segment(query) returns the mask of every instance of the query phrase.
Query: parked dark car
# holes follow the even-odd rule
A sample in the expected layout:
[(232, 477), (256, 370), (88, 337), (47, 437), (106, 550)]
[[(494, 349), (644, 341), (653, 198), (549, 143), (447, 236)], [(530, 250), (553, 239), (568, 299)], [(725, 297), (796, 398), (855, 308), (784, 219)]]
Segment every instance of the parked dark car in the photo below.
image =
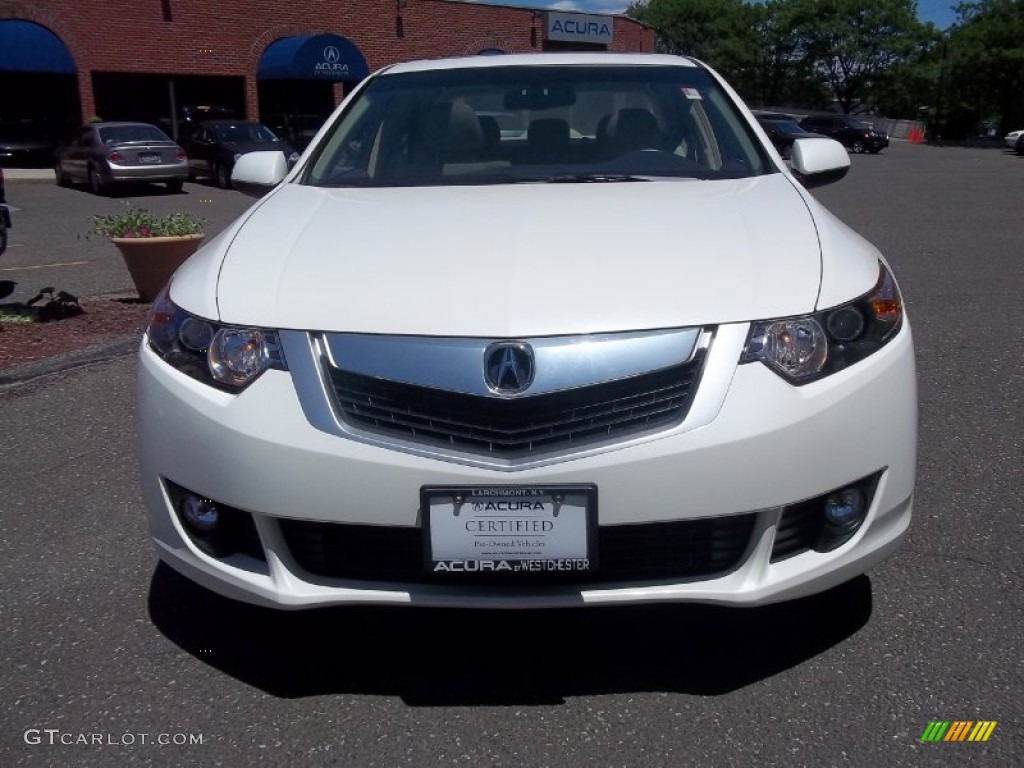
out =
[(1024, 132), (1016, 140), (1014, 148), (1015, 152), (1019, 155), (1024, 155)]
[(2, 168), (0, 166), (0, 256), (6, 251), (8, 236), (7, 230), (11, 227), (10, 213), (6, 203), (4, 185), (4, 176)]
[(291, 146), (263, 124), (253, 121), (217, 120), (198, 123), (183, 142), (188, 159), (190, 176), (204, 176), (214, 179), (221, 188), (231, 188), (231, 173), (237, 159), (248, 152), (259, 151), (283, 151), (290, 169), (298, 159), (299, 155)]
[(0, 122), (0, 166), (11, 168), (20, 167), (49, 167), (54, 161), (55, 142), (42, 126), (34, 123), (17, 121)]
[(869, 125), (853, 117), (841, 115), (826, 115), (824, 116), (809, 116), (800, 121), (800, 127), (807, 131), (822, 134), (840, 142), (854, 153), (868, 152), (876, 154), (889, 145), (889, 136), (884, 132), (876, 131)]
[(782, 114), (766, 113), (755, 113), (756, 118), (778, 152), (786, 159), (790, 158), (793, 142), (798, 139), (821, 138), (829, 138), (822, 134), (810, 132), (803, 129), (792, 116)]
[(188, 175), (188, 166), (184, 150), (156, 126), (144, 123), (118, 122), (101, 122), (83, 126), (75, 132), (69, 144), (58, 148), (55, 169), (57, 185), (66, 186), (75, 181), (86, 181), (94, 194), (102, 194), (110, 185), (127, 182), (163, 182), (171, 192), (180, 192)]

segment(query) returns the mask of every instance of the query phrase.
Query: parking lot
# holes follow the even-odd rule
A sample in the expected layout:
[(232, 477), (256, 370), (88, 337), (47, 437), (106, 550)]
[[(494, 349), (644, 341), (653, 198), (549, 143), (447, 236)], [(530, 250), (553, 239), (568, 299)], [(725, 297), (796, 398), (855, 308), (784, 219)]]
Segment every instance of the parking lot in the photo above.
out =
[(144, 206), (161, 215), (179, 209), (192, 211), (205, 219), (208, 237), (215, 234), (246, 209), (253, 200), (233, 190), (223, 190), (204, 182), (186, 183), (184, 193), (170, 194), (163, 185), (133, 185), (115, 189), (110, 196), (96, 197), (83, 184), (67, 189), (56, 187), (50, 171), (34, 172), (32, 180), (18, 180), (15, 173), (8, 171), (7, 194), (13, 218), (9, 250), (0, 260), (0, 279), (18, 282), (17, 291), (8, 300), (26, 300), (41, 286), (53, 286), (79, 296), (103, 294), (131, 290), (132, 282), (117, 250), (103, 237), (91, 234), (92, 216), (115, 213), (131, 205)]
[[(747, 612), (691, 605), (510, 613), (356, 608), (280, 614), (223, 600), (158, 566), (146, 533), (136, 477), (133, 426), (133, 358), (125, 358), (0, 391), (0, 588), (4, 631), (0, 638), (0, 765), (568, 765), (1012, 765), (1024, 748), (1024, 611), (1022, 558), (1024, 491), (1024, 356), (1020, 348), (1024, 287), (1024, 159), (1007, 151), (897, 144), (879, 155), (854, 156), (849, 177), (816, 193), (830, 209), (884, 251), (901, 283), (917, 345), (921, 421), (917, 497), (909, 538), (898, 554), (868, 574), (823, 595)], [(157, 187), (110, 199), (38, 182), (9, 181), (7, 195), (16, 212), (11, 249), (0, 262), (0, 279), (16, 280), (26, 295), (47, 284), (85, 296), (129, 289), (130, 281), (110, 243), (87, 235), (89, 218), (135, 200), (162, 212), (181, 206), (207, 217), (211, 236), (246, 208), (251, 199), (204, 184), (188, 184), (178, 196)], [(922, 743), (919, 738), (932, 720), (999, 722), (986, 743)]]

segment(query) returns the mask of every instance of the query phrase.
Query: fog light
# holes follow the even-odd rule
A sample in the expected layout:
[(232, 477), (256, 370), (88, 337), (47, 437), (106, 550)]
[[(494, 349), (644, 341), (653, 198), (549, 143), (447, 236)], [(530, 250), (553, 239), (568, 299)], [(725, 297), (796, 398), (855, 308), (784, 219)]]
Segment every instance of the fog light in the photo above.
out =
[(216, 505), (208, 499), (202, 499), (192, 495), (186, 495), (179, 504), (182, 516), (187, 525), (196, 533), (200, 535), (210, 535), (216, 530), (220, 521), (220, 513)]
[(831, 526), (842, 528), (858, 524), (863, 517), (865, 506), (863, 493), (857, 487), (849, 487), (829, 495), (825, 502), (825, 520)]

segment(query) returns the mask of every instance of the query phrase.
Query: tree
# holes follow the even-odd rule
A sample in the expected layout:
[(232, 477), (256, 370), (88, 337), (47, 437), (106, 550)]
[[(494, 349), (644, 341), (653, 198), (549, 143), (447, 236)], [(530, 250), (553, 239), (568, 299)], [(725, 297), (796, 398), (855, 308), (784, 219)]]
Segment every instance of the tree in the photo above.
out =
[(962, 4), (957, 8), (959, 19), (949, 34), (947, 63), (949, 92), (956, 95), (955, 104), (960, 110), (974, 115), (976, 121), (989, 116), (998, 116), (1003, 132), (1024, 127), (1024, 0), (980, 0)]
[(886, 72), (912, 54), (927, 36), (929, 27), (917, 20), (915, 0), (791, 0), (794, 25), (802, 41), (804, 55), (821, 75), (844, 113), (849, 113), (872, 97), (884, 78)]
[(748, 22), (748, 8), (742, 0), (646, 0), (633, 3), (627, 10), (628, 15), (653, 27), (658, 33), (658, 47), (662, 52), (695, 57), (709, 64), (736, 85), (751, 64), (750, 54), (754, 37)]
[(790, 0), (768, 0), (762, 4), (753, 4), (746, 6), (748, 21), (753, 34), (752, 69), (747, 78), (748, 99), (762, 105), (802, 104), (806, 106), (817, 106), (826, 100), (811, 62), (804, 55), (804, 41), (795, 23), (795, 3)]

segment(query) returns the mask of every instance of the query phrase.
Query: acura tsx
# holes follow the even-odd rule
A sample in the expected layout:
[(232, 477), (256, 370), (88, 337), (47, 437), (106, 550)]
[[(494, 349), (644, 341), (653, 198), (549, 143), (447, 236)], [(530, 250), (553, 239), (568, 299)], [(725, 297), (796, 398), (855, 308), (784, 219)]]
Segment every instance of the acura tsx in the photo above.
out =
[[(797, 139), (787, 166), (735, 92), (709, 67), (686, 57), (582, 53), (491, 56), (397, 64), (366, 78), (338, 107), (291, 170), (280, 151), (240, 156), (232, 183), (259, 200), (180, 268), (153, 308), (140, 351), (138, 418), (141, 475), (150, 528), (160, 558), (197, 582), (232, 598), (284, 609), (360, 603), (480, 607), (535, 607), (671, 601), (758, 605), (819, 592), (864, 572), (896, 550), (910, 523), (914, 487), (917, 422), (915, 365), (910, 327), (896, 280), (884, 256), (822, 206), (808, 190), (842, 178), (851, 164), (844, 147), (829, 139)], [(525, 131), (502, 131), (496, 116), (512, 115)]]

